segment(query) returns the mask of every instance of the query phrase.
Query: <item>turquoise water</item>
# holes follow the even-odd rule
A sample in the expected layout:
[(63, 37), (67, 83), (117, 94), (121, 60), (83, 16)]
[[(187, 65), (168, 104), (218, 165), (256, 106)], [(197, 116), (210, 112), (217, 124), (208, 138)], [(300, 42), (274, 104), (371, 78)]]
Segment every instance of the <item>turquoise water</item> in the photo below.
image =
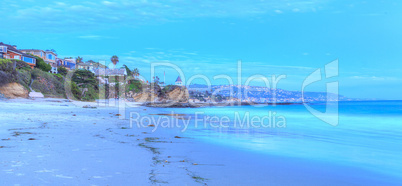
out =
[[(292, 157), (329, 162), (339, 165), (353, 166), (375, 172), (384, 175), (389, 175), (398, 179), (402, 179), (402, 101), (375, 101), (371, 102), (339, 102), (339, 126), (332, 126), (315, 117), (302, 105), (269, 106), (260, 108), (251, 106), (233, 107), (215, 107), (188, 109), (174, 109), (175, 113), (191, 115), (189, 127), (182, 135), (206, 142), (248, 151), (252, 153), (263, 153), (281, 156)], [(264, 117), (270, 112), (286, 119), (286, 126), (258, 128), (235, 125), (236, 113), (244, 120), (244, 114), (249, 112), (250, 116)], [(197, 117), (203, 116), (216, 116), (220, 118), (227, 116), (230, 120), (229, 127), (212, 127), (209, 123), (217, 124), (217, 121), (207, 122), (207, 127), (196, 123), (195, 112), (204, 112)], [(325, 104), (316, 104), (311, 105), (318, 110), (325, 110)], [(172, 109), (159, 109), (158, 113), (170, 113)]]

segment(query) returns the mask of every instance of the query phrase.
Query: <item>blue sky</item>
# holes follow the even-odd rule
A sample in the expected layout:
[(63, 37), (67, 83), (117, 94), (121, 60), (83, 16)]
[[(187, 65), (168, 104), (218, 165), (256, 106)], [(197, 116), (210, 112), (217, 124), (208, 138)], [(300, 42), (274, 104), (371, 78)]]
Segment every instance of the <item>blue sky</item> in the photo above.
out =
[[(143, 76), (150, 79), (150, 65), (154, 62), (169, 62), (177, 65), (183, 70), (187, 79), (196, 74), (201, 74), (211, 78), (222, 73), (236, 78), (238, 60), (242, 60), (242, 72), (243, 82), (248, 77), (257, 74), (267, 76), (285, 74), (287, 78), (279, 82), (278, 87), (290, 90), (300, 90), (305, 77), (317, 69), (334, 60), (339, 58), (339, 77), (331, 80), (339, 80), (341, 94), (349, 97), (360, 98), (402, 99), (402, 11), (402, 1), (384, 1), (280, 0), (243, 0), (233, 1), (221, 0), (217, 1), (207, 0), (133, 1), (123, 0), (109, 1), (73, 0), (65, 1), (23, 0), (19, 1), (3, 0), (0, 3), (0, 14), (2, 18), (2, 25), (0, 29), (0, 41), (16, 45), (21, 48), (55, 49), (60, 57), (73, 56), (83, 56), (85, 60), (109, 60), (112, 55), (120, 56), (120, 65), (125, 64), (132, 68), (137, 67)], [(166, 68), (166, 83), (173, 83), (179, 73)], [(317, 91), (325, 90), (325, 81), (311, 86), (306, 90)], [(161, 78), (164, 68), (159, 68), (155, 70)], [(210, 80), (215, 84), (224, 84), (228, 81)]]

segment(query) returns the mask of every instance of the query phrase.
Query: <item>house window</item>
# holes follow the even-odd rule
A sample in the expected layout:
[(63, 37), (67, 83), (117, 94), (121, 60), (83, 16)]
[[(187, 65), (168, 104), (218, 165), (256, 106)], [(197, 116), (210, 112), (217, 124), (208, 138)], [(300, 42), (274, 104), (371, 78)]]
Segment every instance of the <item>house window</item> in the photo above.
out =
[(51, 60), (54, 60), (54, 56), (52, 54), (48, 54), (47, 58)]
[(23, 61), (27, 62), (28, 63), (34, 64), (34, 62), (33, 58), (25, 57), (23, 57)]
[(5, 53), (7, 53), (7, 47), (5, 46), (0, 46), (0, 52)]
[(16, 59), (20, 60), (21, 59), (20, 56), (14, 56), (14, 59)]

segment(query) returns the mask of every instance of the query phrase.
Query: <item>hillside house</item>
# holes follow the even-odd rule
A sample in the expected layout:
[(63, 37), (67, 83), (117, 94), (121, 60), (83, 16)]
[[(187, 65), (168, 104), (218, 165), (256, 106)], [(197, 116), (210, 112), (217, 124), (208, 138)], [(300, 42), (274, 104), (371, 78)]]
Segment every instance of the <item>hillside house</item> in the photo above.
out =
[(14, 59), (21, 60), (27, 63), (32, 68), (34, 68), (36, 65), (36, 58), (33, 57), (33, 56), (26, 54), (21, 51), (20, 52), (14, 44), (14, 46), (5, 44), (4, 43), (0, 43), (0, 58), (9, 59)]
[(18, 48), (14, 45), (15, 46), (5, 44), (1, 42), (0, 45), (0, 57), (6, 59), (15, 59), (22, 60), (22, 56), (24, 54), (20, 51), (16, 49)]
[(51, 73), (57, 73), (57, 61), (56, 63), (57, 54), (54, 52), (50, 50), (46, 50), (46, 51), (38, 49), (21, 49), (22, 52), (27, 54), (31, 54), (39, 57), (43, 59), (45, 63), (50, 64), (52, 68), (50, 72)]

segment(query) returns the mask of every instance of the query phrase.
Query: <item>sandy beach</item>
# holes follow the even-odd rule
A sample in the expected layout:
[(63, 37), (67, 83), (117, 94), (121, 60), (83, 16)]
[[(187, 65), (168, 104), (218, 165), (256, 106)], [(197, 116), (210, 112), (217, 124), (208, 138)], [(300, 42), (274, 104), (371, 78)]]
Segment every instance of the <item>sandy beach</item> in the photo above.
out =
[[(192, 164), (183, 157), (171, 157), (150, 145), (155, 141), (175, 143), (180, 140), (169, 137), (155, 137), (150, 134), (150, 129), (129, 130), (127, 120), (118, 119), (117, 108), (113, 107), (93, 109), (89, 108), (81, 108), (66, 100), (54, 99), (29, 100), (23, 99), (0, 102), (2, 108), (0, 112), (1, 123), (0, 128), (1, 142), (0, 165), (3, 184), (10, 185), (39, 185), (56, 183), (67, 185), (143, 185), (161, 183), (168, 183), (192, 184), (203, 179), (197, 177), (191, 170)], [(168, 174), (168, 180), (160, 178), (157, 174)], [(80, 103), (84, 105), (91, 105), (91, 103)], [(161, 170), (164, 166), (169, 168)]]
[[(168, 128), (154, 131), (151, 123), (146, 123), (150, 127), (140, 128), (130, 126), (129, 113), (125, 119), (120, 119), (118, 107), (81, 108), (86, 105), (97, 106), (93, 103), (76, 103), (60, 99), (40, 99), (34, 100), (20, 99), (0, 101), (0, 116), (1, 120), (0, 131), (0, 175), (4, 185), (48, 185), (52, 184), (65, 185), (214, 185), (282, 185), (303, 184), (324, 185), (328, 183), (335, 184), (356, 184), (355, 180), (362, 179), (362, 175), (367, 182), (382, 184), (388, 184), (387, 177), (354, 167), (337, 165), (322, 161), (313, 161), (304, 159), (255, 153), (250, 153), (246, 149), (229, 147), (223, 145), (210, 143), (184, 135), (180, 130)], [(158, 109), (143, 107), (137, 105), (128, 110), (148, 115), (158, 115)], [(338, 170), (343, 170), (341, 175)]]

